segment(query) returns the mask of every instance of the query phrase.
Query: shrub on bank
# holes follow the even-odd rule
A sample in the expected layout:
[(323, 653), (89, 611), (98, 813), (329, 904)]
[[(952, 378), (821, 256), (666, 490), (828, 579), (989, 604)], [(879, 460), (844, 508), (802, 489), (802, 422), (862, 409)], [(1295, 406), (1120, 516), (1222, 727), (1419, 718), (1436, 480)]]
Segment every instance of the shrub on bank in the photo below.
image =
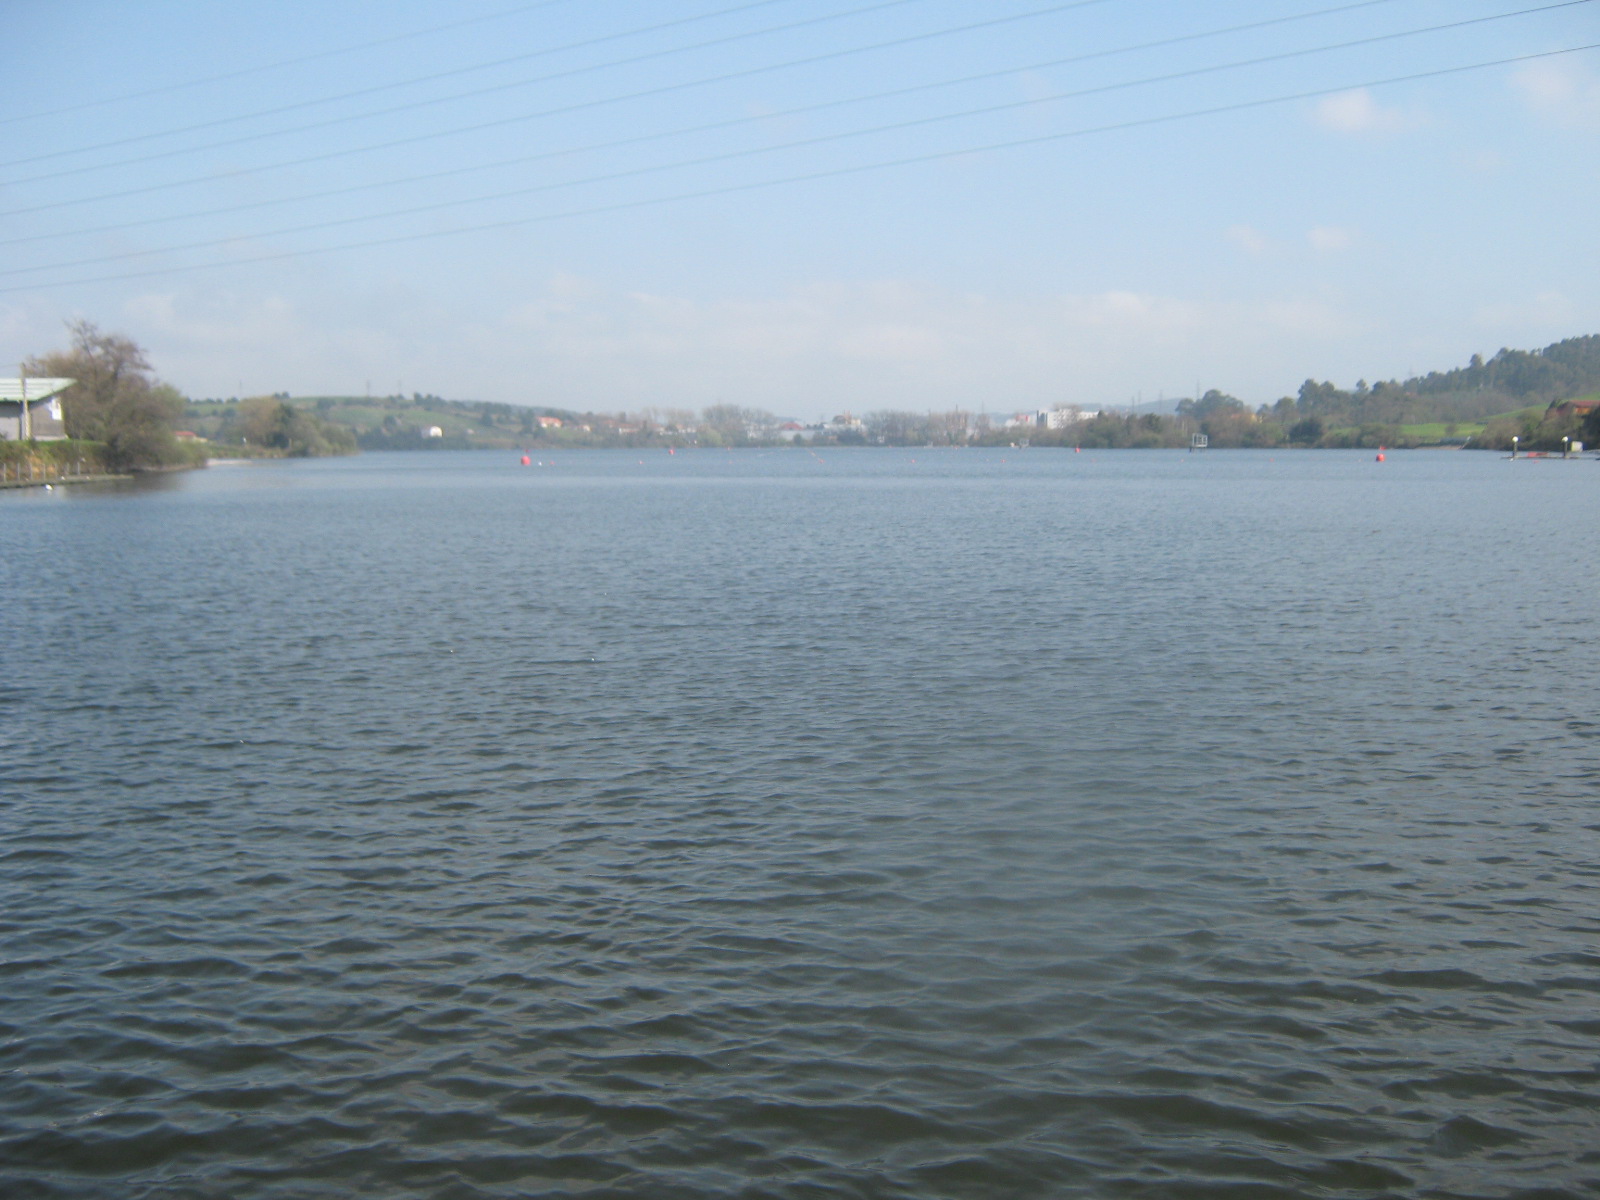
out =
[(1548, 410), (1544, 415), (1529, 414), (1519, 417), (1514, 416), (1492, 421), (1469, 444), (1475, 448), (1508, 451), (1513, 448), (1513, 436), (1518, 439), (1514, 445), (1521, 450), (1562, 451), (1564, 436), (1574, 441), (1585, 441), (1583, 419), (1576, 415), (1561, 417)]
[(64, 439), (51, 441), (18, 441), (6, 440), (0, 441), (0, 462), (12, 467), (21, 466), (25, 469), (30, 462), (40, 472), (55, 473), (77, 469), (81, 463), (83, 474), (108, 473), (105, 446), (101, 443), (84, 439)]

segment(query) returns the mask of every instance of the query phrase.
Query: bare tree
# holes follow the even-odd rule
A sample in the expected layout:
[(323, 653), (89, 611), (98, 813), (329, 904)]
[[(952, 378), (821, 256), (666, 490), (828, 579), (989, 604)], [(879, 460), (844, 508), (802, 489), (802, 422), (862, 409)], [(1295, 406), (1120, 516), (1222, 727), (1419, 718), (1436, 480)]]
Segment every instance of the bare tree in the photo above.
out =
[(173, 461), (178, 457), (173, 431), (183, 411), (183, 400), (176, 390), (156, 380), (142, 347), (124, 336), (102, 333), (94, 323), (80, 319), (68, 323), (72, 347), (32, 359), (24, 366), (32, 374), (72, 378), (77, 382), (62, 396), (67, 436), (103, 443), (109, 465), (116, 467), (154, 466)]

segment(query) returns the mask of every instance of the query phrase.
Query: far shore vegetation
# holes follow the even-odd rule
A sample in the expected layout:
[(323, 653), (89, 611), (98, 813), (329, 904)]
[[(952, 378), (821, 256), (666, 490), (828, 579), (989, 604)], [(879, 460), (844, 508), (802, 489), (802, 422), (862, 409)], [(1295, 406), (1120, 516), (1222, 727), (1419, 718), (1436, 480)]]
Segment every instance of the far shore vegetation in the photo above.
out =
[[(174, 387), (157, 378), (143, 348), (126, 336), (102, 332), (94, 323), (80, 320), (69, 323), (70, 347), (31, 358), (22, 367), (29, 377), (69, 378), (75, 381), (61, 396), (66, 439), (0, 441), (0, 459), (12, 478), (79, 478), (178, 469), (204, 465), (217, 449), (202, 435), (184, 426), (192, 404)], [(269, 396), (235, 404), (224, 431), (225, 453), (235, 456), (282, 457), (356, 453), (354, 432)]]
[(1255, 407), (1215, 389), (1163, 412), (1054, 406), (1009, 413), (880, 409), (807, 425), (760, 409), (720, 403), (699, 411), (656, 407), (633, 413), (582, 412), (558, 407), (454, 400), (419, 393), (374, 397), (277, 395), (221, 399), (188, 399), (157, 378), (140, 345), (79, 320), (69, 324), (70, 347), (25, 362), (28, 375), (72, 378), (77, 382), (62, 395), (66, 440), (0, 443), (0, 460), (13, 476), (110, 475), (196, 466), (216, 457), (312, 457), (389, 450), (516, 449), (526, 452), (597, 447), (721, 447), (805, 445), (1010, 446), (1105, 448), (1182, 448), (1201, 434), (1212, 448), (1399, 448), (1431, 446), (1494, 450), (1560, 451), (1572, 442), (1600, 446), (1600, 335), (1571, 338), (1534, 351), (1502, 350), (1487, 360), (1475, 355), (1467, 366), (1400, 381), (1358, 382), (1351, 390), (1308, 379), (1294, 395)]
[[(1255, 408), (1215, 389), (1165, 412), (1068, 409), (998, 413), (880, 409), (809, 425), (760, 409), (720, 403), (698, 411), (665, 407), (622, 413), (580, 411), (551, 406), (447, 400), (435, 395), (325, 396), (190, 401), (184, 413), (187, 425), (212, 440), (216, 454), (230, 452), (245, 438), (259, 449), (267, 414), (277, 423), (269, 443), (289, 453), (330, 453), (331, 430), (341, 430), (362, 450), (518, 449), (528, 451), (609, 447), (714, 447), (805, 445), (1013, 445), (1115, 448), (1187, 447), (1198, 433), (1214, 448), (1398, 448), (1431, 446), (1508, 450), (1515, 436), (1521, 449), (1560, 450), (1563, 436), (1592, 445), (1600, 442), (1600, 335), (1562, 341), (1537, 351), (1502, 350), (1487, 361), (1477, 355), (1464, 367), (1401, 381), (1358, 382), (1351, 390), (1308, 379), (1295, 394)], [(313, 436), (312, 418), (321, 423), (322, 437)]]
[(186, 402), (178, 390), (156, 378), (142, 348), (126, 337), (101, 332), (92, 322), (70, 322), (71, 347), (30, 359), (23, 366), (28, 375), (71, 378), (77, 382), (61, 397), (66, 440), (0, 444), (0, 452), (13, 462), (85, 463), (93, 473), (119, 474), (134, 471), (197, 465), (205, 460), (198, 447), (182, 445), (174, 434)]

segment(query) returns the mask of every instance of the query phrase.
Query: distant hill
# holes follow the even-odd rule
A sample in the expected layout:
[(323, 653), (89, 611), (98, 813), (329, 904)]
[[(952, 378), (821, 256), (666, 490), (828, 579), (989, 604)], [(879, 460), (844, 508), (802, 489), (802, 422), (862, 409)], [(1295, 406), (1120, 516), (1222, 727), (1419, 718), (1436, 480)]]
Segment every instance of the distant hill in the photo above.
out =
[[(1182, 399), (1171, 417), (1104, 411), (1095, 419), (1031, 433), (1031, 444), (1094, 447), (1183, 446), (1200, 433), (1215, 447), (1271, 447), (1285, 445), (1336, 447), (1467, 445), (1479, 448), (1510, 448), (1514, 436), (1524, 448), (1561, 449), (1564, 437), (1577, 441), (1600, 439), (1600, 415), (1570, 404), (1554, 410), (1555, 402), (1572, 400), (1600, 390), (1600, 335), (1570, 338), (1535, 351), (1502, 349), (1487, 361), (1475, 355), (1467, 366), (1399, 381), (1359, 382), (1349, 390), (1308, 378), (1295, 395), (1255, 408), (1216, 389), (1197, 399)], [(1000, 430), (985, 440), (999, 443), (1014, 433)]]
[(1330, 425), (1400, 424), (1411, 425), (1438, 422), (1473, 422), (1534, 405), (1545, 406), (1555, 401), (1600, 389), (1600, 334), (1567, 339), (1535, 351), (1502, 349), (1487, 361), (1475, 354), (1467, 366), (1401, 381), (1384, 381), (1368, 386), (1364, 381), (1348, 392), (1329, 383), (1306, 380), (1296, 398), (1296, 414), (1302, 417), (1317, 416)]
[[(562, 422), (558, 428), (580, 430), (582, 424), (616, 419), (597, 417), (586, 423), (584, 415), (561, 410), (469, 401), (454, 401), (431, 395), (370, 397), (360, 396), (318, 396), (296, 397), (281, 394), (275, 398), (314, 415), (325, 423), (349, 429), (362, 449), (429, 449), (506, 448), (526, 444), (541, 437), (540, 416)], [(193, 432), (224, 443), (235, 438), (239, 401), (202, 400), (190, 402), (185, 418)], [(440, 430), (440, 436), (429, 436), (432, 429)]]
[(1475, 354), (1467, 367), (1408, 380), (1404, 388), (1419, 395), (1461, 397), (1488, 393), (1516, 399), (1548, 402), (1600, 389), (1600, 334), (1566, 339), (1535, 351), (1502, 349), (1486, 362)]
[[(1544, 416), (1551, 403), (1600, 392), (1600, 334), (1565, 339), (1534, 351), (1501, 349), (1488, 361), (1475, 354), (1466, 366), (1398, 381), (1359, 382), (1349, 390), (1307, 378), (1296, 394), (1253, 410), (1239, 399), (1215, 390), (1178, 403), (1175, 413), (1107, 411), (1086, 422), (1032, 430), (1033, 445), (1182, 446), (1197, 432), (1205, 432), (1213, 446), (1509, 445), (1514, 433), (1526, 445), (1557, 445), (1561, 435), (1599, 437), (1570, 412), (1556, 422)], [(271, 397), (330, 426), (349, 430), (362, 450), (391, 450), (542, 447), (789, 444), (795, 437), (770, 413), (728, 405), (713, 406), (698, 416), (687, 412), (612, 414), (440, 398), (416, 393), (378, 397), (337, 396)], [(855, 440), (880, 444), (1007, 443), (1020, 435), (1014, 429), (969, 424), (970, 413), (923, 413), (869, 412)], [(225, 445), (240, 442), (242, 413), (253, 401), (190, 400), (183, 421), (190, 430)]]

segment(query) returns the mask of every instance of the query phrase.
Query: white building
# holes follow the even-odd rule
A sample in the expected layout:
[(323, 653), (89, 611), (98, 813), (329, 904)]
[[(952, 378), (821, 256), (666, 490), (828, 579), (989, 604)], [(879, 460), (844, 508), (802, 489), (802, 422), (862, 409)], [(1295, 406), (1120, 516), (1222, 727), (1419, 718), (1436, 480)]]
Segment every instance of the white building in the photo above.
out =
[(1058, 406), (1048, 412), (1039, 413), (1038, 425), (1050, 429), (1061, 429), (1099, 416), (1098, 411), (1086, 411), (1075, 405)]
[(67, 437), (61, 395), (76, 380), (65, 378), (20, 377), (16, 378), (0, 378), (0, 440), (61, 440)]

